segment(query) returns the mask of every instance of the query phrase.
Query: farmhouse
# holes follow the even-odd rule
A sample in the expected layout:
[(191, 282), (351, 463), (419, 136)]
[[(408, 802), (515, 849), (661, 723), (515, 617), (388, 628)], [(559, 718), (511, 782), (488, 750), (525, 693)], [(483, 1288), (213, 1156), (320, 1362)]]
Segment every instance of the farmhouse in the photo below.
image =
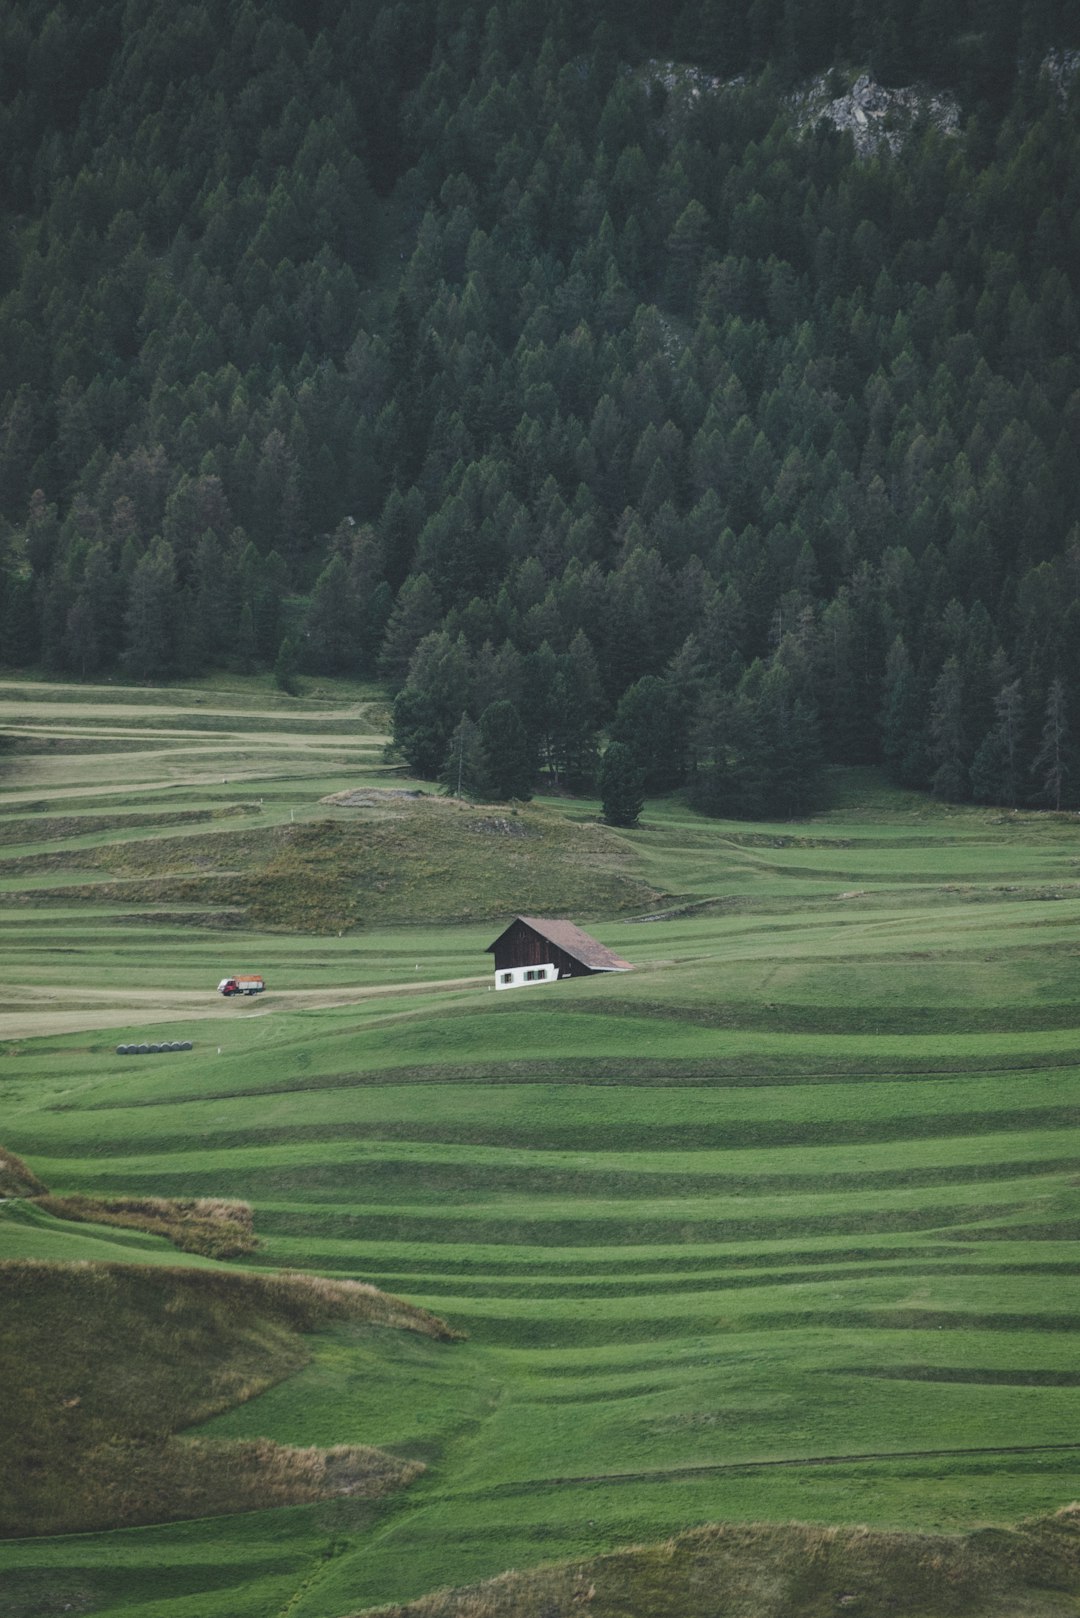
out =
[(600, 973), (632, 970), (631, 963), (618, 956), (570, 921), (517, 916), (487, 949), (495, 958), (495, 988), (502, 989)]

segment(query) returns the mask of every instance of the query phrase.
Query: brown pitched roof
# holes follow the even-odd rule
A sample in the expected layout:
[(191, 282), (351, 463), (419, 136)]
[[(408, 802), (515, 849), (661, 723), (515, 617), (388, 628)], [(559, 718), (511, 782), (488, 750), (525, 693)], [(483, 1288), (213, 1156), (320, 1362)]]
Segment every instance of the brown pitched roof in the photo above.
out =
[[(599, 972), (632, 970), (632, 964), (616, 954), (569, 920), (518, 916), (514, 919), (521, 922), (591, 970)], [(493, 943), (485, 952), (490, 952), (495, 948)]]

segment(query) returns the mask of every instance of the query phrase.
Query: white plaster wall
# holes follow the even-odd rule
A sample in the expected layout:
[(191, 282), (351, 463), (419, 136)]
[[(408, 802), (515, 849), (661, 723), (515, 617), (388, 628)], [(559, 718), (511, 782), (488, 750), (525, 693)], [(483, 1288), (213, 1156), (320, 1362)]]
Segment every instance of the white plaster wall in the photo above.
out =
[(558, 969), (552, 962), (533, 967), (521, 967), (497, 971), (495, 975), (495, 986), (497, 990), (536, 985), (540, 983), (558, 981)]

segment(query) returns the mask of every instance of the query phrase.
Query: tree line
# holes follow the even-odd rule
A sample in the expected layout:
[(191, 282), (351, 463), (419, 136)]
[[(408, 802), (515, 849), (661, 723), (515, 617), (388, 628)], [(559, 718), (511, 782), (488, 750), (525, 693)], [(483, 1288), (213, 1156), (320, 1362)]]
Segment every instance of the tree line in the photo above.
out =
[[(709, 813), (797, 813), (811, 804), (823, 761), (883, 763), (895, 780), (959, 799), (1069, 807), (1080, 801), (1080, 569), (1076, 264), (1080, 263), (1080, 153), (1070, 63), (1080, 30), (1075, 4), (965, 2), (950, 12), (895, 0), (871, 21), (849, 0), (684, 6), (330, 3), (162, 7), (152, 0), (73, 11), (33, 1), (0, 17), (3, 223), (0, 244), (0, 657), (9, 666), (160, 681), (218, 666), (274, 670), (287, 689), (306, 671), (383, 679), (395, 695), (395, 736), (413, 769), (493, 784), (498, 747), (572, 791), (596, 782), (604, 739), (629, 748), (650, 792), (682, 787)], [(788, 92), (806, 74), (832, 70), (837, 88), (867, 64), (888, 84), (920, 74), (960, 96), (957, 134), (926, 118), (906, 141), (866, 158), (827, 124), (803, 129)]]

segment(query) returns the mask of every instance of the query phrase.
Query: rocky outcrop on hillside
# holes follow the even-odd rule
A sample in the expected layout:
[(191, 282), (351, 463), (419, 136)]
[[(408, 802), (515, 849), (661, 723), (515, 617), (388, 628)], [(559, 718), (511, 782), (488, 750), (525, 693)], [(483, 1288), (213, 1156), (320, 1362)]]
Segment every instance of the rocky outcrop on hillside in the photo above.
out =
[(1042, 71), (1053, 82), (1062, 100), (1066, 99), (1072, 86), (1080, 72), (1080, 49), (1057, 49), (1049, 52), (1042, 64)]
[[(959, 101), (950, 93), (919, 84), (890, 88), (877, 83), (867, 72), (860, 75), (845, 89), (845, 77), (834, 69), (805, 84), (788, 99), (800, 128), (806, 130), (823, 120), (852, 135), (856, 151), (864, 158), (885, 149), (896, 152), (917, 126), (929, 121), (947, 135), (959, 129)], [(697, 101), (702, 95), (714, 95), (742, 87), (748, 82), (743, 74), (731, 80), (716, 77), (697, 66), (654, 60), (648, 64), (647, 83), (661, 85), (676, 106)]]
[(836, 75), (823, 74), (793, 96), (793, 103), (800, 125), (805, 128), (824, 120), (839, 130), (851, 133), (857, 152), (862, 156), (870, 156), (882, 150), (897, 151), (916, 126), (929, 122), (946, 134), (956, 133), (959, 127), (959, 105), (951, 94), (916, 85), (888, 88), (878, 83), (868, 74), (861, 74), (846, 92), (837, 93)]

